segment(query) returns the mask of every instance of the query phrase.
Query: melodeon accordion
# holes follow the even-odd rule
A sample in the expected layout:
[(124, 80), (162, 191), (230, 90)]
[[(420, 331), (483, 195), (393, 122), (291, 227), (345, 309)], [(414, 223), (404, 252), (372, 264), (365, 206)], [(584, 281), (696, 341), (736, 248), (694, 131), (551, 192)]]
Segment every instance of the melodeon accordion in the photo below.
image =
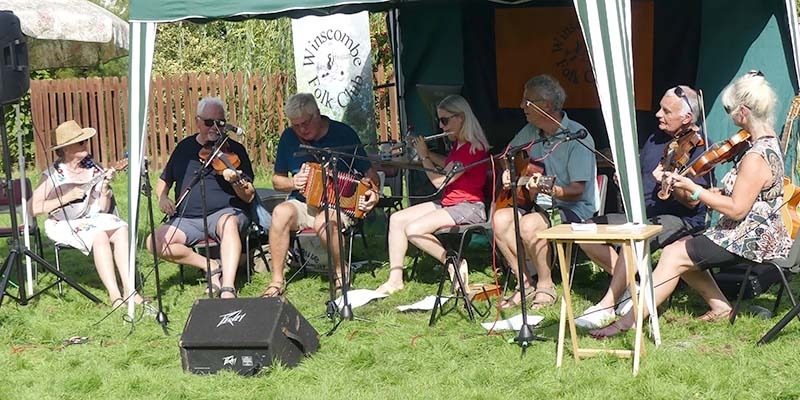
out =
[[(338, 172), (339, 195), (339, 200), (338, 205), (342, 213), (352, 217), (360, 219), (366, 216), (367, 212), (361, 211), (358, 207), (358, 202), (360, 197), (365, 195), (368, 190), (373, 189), (377, 191), (377, 189), (372, 181), (366, 178), (346, 172)], [(326, 196), (323, 196), (323, 190), (322, 177), (323, 169), (319, 163), (304, 163), (301, 168), (301, 172), (308, 172), (308, 178), (304, 189), (302, 193), (306, 199), (306, 203), (315, 207), (329, 207), (331, 202), (335, 200), (334, 182), (333, 178), (329, 176), (326, 180)], [(327, 199), (328, 203), (323, 202), (323, 198)], [(335, 204), (332, 208), (336, 208)]]

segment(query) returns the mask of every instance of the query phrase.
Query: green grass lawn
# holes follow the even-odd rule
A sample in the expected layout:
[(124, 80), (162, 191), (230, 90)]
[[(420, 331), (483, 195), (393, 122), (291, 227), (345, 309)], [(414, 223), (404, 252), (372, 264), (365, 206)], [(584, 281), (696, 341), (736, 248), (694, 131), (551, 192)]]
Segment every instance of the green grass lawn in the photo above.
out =
[[(480, 325), (469, 321), (463, 309), (454, 310), (429, 327), (427, 313), (400, 313), (394, 308), (434, 293), (440, 272), (427, 257), (420, 264), (418, 277), (399, 293), (354, 310), (356, 315), (370, 322), (345, 321), (333, 335), (321, 337), (319, 351), (292, 370), (277, 366), (254, 377), (244, 377), (228, 372), (203, 377), (182, 372), (178, 342), (193, 301), (202, 296), (201, 274), (193, 269), (186, 274), (184, 291), (179, 288), (178, 267), (162, 262), (160, 270), (165, 311), (170, 319), (168, 336), (151, 316), (137, 315), (134, 325), (124, 321), (123, 309), (109, 315), (110, 306), (94, 304), (69, 287), (61, 297), (53, 287), (24, 307), (6, 297), (0, 310), (0, 392), (0, 399), (116, 399), (385, 398), (571, 398), (588, 399), (621, 398), (663, 399), (690, 398), (800, 398), (800, 387), (793, 369), (799, 364), (800, 326), (795, 320), (770, 345), (755, 347), (756, 340), (778, 320), (762, 320), (744, 313), (732, 328), (726, 323), (707, 324), (694, 319), (706, 311), (699, 296), (687, 290), (677, 293), (673, 305), (660, 317), (663, 343), (658, 349), (648, 340), (639, 376), (631, 377), (631, 361), (607, 356), (574, 361), (568, 349), (562, 369), (555, 369), (558, 306), (543, 310), (544, 321), (536, 333), (550, 340), (531, 344), (523, 358), (519, 346), (510, 342), (516, 332), (488, 336)], [(332, 327), (330, 319), (314, 318), (325, 311), (328, 284), (313, 273), (290, 284), (288, 298), (322, 335)], [(368, 226), (369, 248), (365, 251), (357, 243), (355, 259), (370, 257), (382, 265), (372, 277), (369, 271), (358, 272), (355, 288), (376, 288), (388, 275), (382, 225), (378, 217)], [(587, 264), (578, 268), (573, 299), (578, 313), (600, 297), (609, 279)], [(75, 251), (66, 251), (62, 260), (63, 269), (101, 299), (107, 298), (90, 259)], [(468, 252), (472, 282), (493, 281), (491, 258), (486, 242), (475, 242)], [(582, 347), (615, 348), (632, 346), (632, 331), (622, 337), (598, 342), (584, 333), (579, 336)], [(146, 276), (144, 295), (155, 297), (152, 257), (142, 250), (136, 263)], [(257, 274), (250, 283), (238, 282), (241, 297), (258, 296), (268, 281), (268, 275)], [(123, 211), (127, 214), (126, 183), (123, 178), (114, 184)], [(770, 308), (775, 296), (765, 295), (744, 305), (756, 304)], [(63, 341), (73, 336), (89, 337), (87, 343), (63, 347)], [(53, 281), (51, 274), (40, 274), (39, 287)], [(53, 262), (52, 245), (47, 245), (46, 258)], [(8, 254), (8, 244), (0, 243), (0, 255)], [(268, 184), (265, 176), (256, 179), (259, 187)], [(138, 224), (144, 233), (149, 230), (143, 220)], [(513, 317), (517, 309), (500, 317)], [(780, 312), (788, 310), (786, 302)]]

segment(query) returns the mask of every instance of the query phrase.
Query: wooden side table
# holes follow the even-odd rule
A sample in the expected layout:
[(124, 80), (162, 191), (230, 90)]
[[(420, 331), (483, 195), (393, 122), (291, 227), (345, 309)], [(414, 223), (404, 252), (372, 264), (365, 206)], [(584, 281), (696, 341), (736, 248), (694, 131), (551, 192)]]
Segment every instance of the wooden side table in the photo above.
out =
[[(636, 244), (643, 245), (642, 257), (649, 257), (648, 239), (659, 233), (663, 228), (659, 225), (639, 225), (632, 227), (628, 225), (597, 225), (597, 230), (589, 231), (577, 231), (572, 229), (571, 224), (562, 224), (537, 233), (537, 238), (555, 241), (560, 263), (563, 291), (561, 307), (557, 353), (557, 367), (561, 366), (563, 357), (565, 330), (568, 321), (571, 337), (573, 354), (577, 362), (582, 357), (587, 357), (605, 353), (610, 353), (620, 357), (633, 357), (633, 375), (637, 374), (643, 346), (642, 322), (643, 318), (643, 307), (646, 291), (651, 300), (653, 292), (650, 268), (641, 275), (642, 289), (636, 296), (635, 277), (637, 270), (637, 261), (634, 250)], [(572, 306), (569, 268), (571, 264), (572, 250), (574, 243), (607, 244), (619, 244), (626, 258), (626, 271), (636, 319), (634, 350), (626, 350), (579, 348), (574, 313)], [(660, 343), (658, 328), (657, 312), (653, 310), (651, 314), (651, 324), (653, 328), (656, 344)]]

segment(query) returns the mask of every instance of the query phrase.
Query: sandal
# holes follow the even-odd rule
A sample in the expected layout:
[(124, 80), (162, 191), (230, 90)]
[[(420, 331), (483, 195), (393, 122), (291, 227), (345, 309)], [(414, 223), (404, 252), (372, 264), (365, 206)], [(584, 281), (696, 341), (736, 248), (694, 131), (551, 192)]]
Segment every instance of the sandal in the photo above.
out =
[[(502, 300), (499, 304), (501, 309), (507, 309), (515, 307), (520, 305), (522, 301), (519, 290), (515, 290), (511, 296)], [(531, 304), (531, 302), (535, 296), (535, 291), (531, 287), (525, 288), (525, 299), (528, 304)]]
[(618, 321), (614, 321), (600, 329), (591, 331), (589, 333), (590, 336), (595, 339), (603, 339), (615, 336), (623, 333), (629, 330), (631, 328), (624, 328), (618, 324)]
[(717, 312), (713, 311), (715, 310), (710, 310), (705, 313), (697, 318), (699, 320), (705, 322), (711, 323), (715, 322), (729, 318), (732, 311), (732, 308), (726, 310)]
[[(557, 300), (557, 293), (554, 287), (544, 287), (546, 288), (536, 289), (533, 293), (533, 299), (530, 306), (530, 310), (536, 310), (551, 306), (555, 304)], [(536, 300), (536, 296), (541, 293), (551, 297), (545, 300)]]
[[(209, 282), (214, 277), (218, 275), (221, 277), (222, 271), (223, 271), (219, 261), (214, 260), (217, 264), (217, 268), (211, 269), (207, 275), (209, 278)], [(210, 283), (211, 292), (209, 294), (209, 285), (206, 285), (205, 294), (207, 295), (211, 294), (213, 296), (218, 296), (220, 290), (220, 286), (214, 283)]]
[(279, 297), (284, 295), (286, 291), (286, 284), (285, 280), (280, 282), (270, 282), (267, 287), (262, 293), (260, 297), (264, 298), (275, 297)]
[(238, 297), (236, 293), (236, 291), (234, 287), (226, 286), (224, 286), (219, 289), (218, 294), (218, 298), (222, 298), (223, 293), (229, 293), (233, 295), (233, 299)]
[(115, 310), (125, 304), (125, 300), (121, 297), (119, 297), (112, 300), (111, 305), (112, 310)]

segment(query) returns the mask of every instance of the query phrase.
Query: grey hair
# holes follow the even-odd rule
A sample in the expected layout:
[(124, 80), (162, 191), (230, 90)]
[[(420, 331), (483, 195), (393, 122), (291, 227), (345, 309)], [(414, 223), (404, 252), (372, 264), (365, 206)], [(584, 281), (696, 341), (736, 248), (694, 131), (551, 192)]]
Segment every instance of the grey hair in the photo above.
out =
[(292, 119), (299, 118), (307, 115), (312, 116), (319, 113), (319, 108), (313, 95), (309, 93), (298, 93), (292, 96), (286, 101), (285, 112), (287, 118)]
[[(692, 123), (697, 123), (699, 116), (699, 99), (697, 91), (686, 85), (679, 85), (669, 89), (665, 92), (664, 96), (676, 97), (680, 100), (682, 105), (681, 110), (681, 116), (683, 117), (690, 113), (692, 114)], [(675, 92), (676, 87), (680, 87), (683, 91), (685, 96), (685, 102), (684, 97), (678, 96)]]
[(471, 144), (470, 153), (474, 154), (477, 150), (485, 151), (489, 149), (489, 146), (483, 130), (478, 120), (475, 116), (468, 102), (462, 96), (456, 95), (449, 95), (440, 101), (437, 106), (438, 109), (454, 114), (459, 114), (463, 115), (464, 119), (459, 135)]
[(722, 102), (725, 107), (732, 110), (737, 107), (743, 105), (747, 107), (751, 112), (752, 118), (771, 127), (774, 127), (775, 121), (775, 107), (777, 103), (777, 96), (769, 83), (762, 74), (755, 72), (750, 72), (741, 77), (725, 88), (722, 94)]
[(202, 115), (206, 108), (210, 106), (218, 107), (222, 112), (224, 117), (227, 115), (225, 103), (218, 97), (205, 97), (200, 100), (197, 106), (196, 115), (198, 116)]
[(553, 77), (546, 74), (531, 77), (525, 84), (524, 89), (527, 92), (536, 94), (543, 99), (551, 103), (555, 112), (561, 112), (566, 99), (566, 95), (565, 91), (558, 81)]

